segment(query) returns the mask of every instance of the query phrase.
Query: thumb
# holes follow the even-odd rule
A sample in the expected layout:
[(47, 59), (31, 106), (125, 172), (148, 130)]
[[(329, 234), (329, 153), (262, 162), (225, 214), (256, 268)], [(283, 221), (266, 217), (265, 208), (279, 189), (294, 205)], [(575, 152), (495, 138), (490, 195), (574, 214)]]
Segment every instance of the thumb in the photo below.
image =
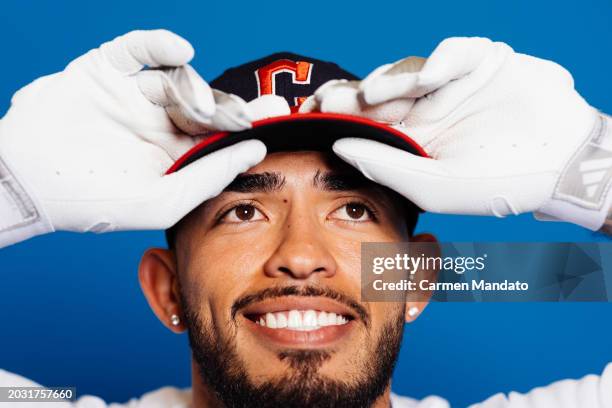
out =
[(159, 206), (159, 219), (162, 224), (161, 228), (167, 228), (173, 225), (203, 202), (218, 195), (225, 187), (231, 183), (238, 174), (247, 170), (263, 160), (266, 154), (266, 147), (260, 140), (247, 140), (225, 148), (195, 161), (179, 171), (162, 177), (156, 189), (156, 196), (166, 198), (167, 202)]
[(378, 142), (356, 138), (345, 138), (334, 142), (333, 151), (341, 158), (356, 168), (368, 178), (397, 192), (424, 210), (431, 212), (441, 212), (447, 204), (453, 201), (454, 188), (448, 189), (452, 183), (450, 175), (442, 162), (429, 158), (424, 158)]
[(381, 143), (362, 139), (347, 138), (336, 141), (333, 147), (334, 152), (344, 160), (358, 169), (367, 177), (376, 182), (392, 189), (411, 201), (425, 211), (437, 213), (475, 215), (494, 215), (499, 217), (533, 210), (550, 196), (550, 192), (542, 186), (554, 184), (554, 176), (547, 172), (531, 174), (527, 176), (521, 174), (504, 177), (489, 177), (486, 173), (467, 171), (473, 158), (467, 157), (457, 160), (437, 160), (417, 156)]

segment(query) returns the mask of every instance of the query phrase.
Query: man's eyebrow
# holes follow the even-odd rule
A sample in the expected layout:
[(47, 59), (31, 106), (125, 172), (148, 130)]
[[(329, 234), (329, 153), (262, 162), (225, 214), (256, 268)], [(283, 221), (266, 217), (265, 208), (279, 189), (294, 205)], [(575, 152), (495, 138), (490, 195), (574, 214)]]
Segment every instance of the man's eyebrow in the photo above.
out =
[(328, 191), (347, 191), (356, 190), (373, 187), (373, 183), (368, 180), (359, 174), (355, 173), (354, 174), (348, 173), (340, 173), (329, 171), (322, 172), (318, 170), (313, 179), (313, 187)]
[(282, 189), (285, 184), (285, 178), (278, 173), (263, 172), (265, 173), (245, 174), (240, 174), (222, 191), (226, 192), (249, 193), (254, 193), (258, 192), (269, 193)]

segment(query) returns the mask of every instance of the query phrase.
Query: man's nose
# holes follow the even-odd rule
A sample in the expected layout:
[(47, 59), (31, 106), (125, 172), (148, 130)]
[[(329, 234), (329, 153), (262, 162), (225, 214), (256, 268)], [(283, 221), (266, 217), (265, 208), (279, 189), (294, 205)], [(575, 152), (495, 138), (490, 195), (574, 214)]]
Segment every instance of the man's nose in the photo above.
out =
[(335, 276), (337, 266), (334, 258), (328, 249), (321, 235), (321, 226), (317, 224), (316, 220), (308, 219), (308, 217), (290, 217), (283, 227), (284, 233), (276, 250), (264, 265), (264, 271), (267, 276), (276, 278), (284, 276), (288, 276), (294, 279), (307, 279), (315, 274), (322, 278)]

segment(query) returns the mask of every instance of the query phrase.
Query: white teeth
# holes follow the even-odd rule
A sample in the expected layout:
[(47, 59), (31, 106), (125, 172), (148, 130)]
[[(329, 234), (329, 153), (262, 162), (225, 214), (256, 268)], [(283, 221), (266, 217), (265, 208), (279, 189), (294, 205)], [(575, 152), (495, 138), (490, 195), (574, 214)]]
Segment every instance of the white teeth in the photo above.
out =
[(327, 313), (325, 312), (319, 312), (317, 319), (318, 326), (325, 326), (328, 324)]
[(292, 310), (289, 312), (288, 321), (288, 328), (298, 328), (303, 325), (302, 324), (302, 317), (300, 312), (296, 310)]
[(316, 327), (317, 325), (317, 315), (315, 311), (313, 310), (308, 310), (303, 314), (303, 318), (302, 325), (308, 327)]
[(283, 313), (276, 313), (276, 320), (277, 328), (286, 328), (288, 324), (287, 318), (285, 314)]
[(328, 321), (328, 325), (335, 325), (340, 324), (337, 322), (337, 318), (335, 313), (328, 313), (327, 317)]
[(266, 316), (266, 323), (267, 327), (272, 328), (277, 328), (277, 324), (276, 317), (271, 313), (267, 313)]
[(264, 315), (260, 316), (256, 323), (260, 325), (273, 329), (280, 329), (287, 328), (291, 330), (306, 331), (318, 330), (322, 327), (347, 324), (349, 321), (345, 316), (331, 312), (308, 310), (303, 311), (297, 310), (292, 310), (288, 311), (278, 312), (273, 313), (269, 312)]

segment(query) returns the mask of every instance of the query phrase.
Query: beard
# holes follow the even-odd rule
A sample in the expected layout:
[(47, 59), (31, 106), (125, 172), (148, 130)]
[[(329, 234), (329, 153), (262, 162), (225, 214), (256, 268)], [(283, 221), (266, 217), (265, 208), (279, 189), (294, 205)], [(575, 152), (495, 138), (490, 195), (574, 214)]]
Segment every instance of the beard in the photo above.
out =
[(226, 408), (303, 408), (307, 407), (328, 408), (369, 408), (385, 391), (390, 381), (401, 344), (404, 324), (404, 310), (400, 310), (385, 324), (369, 354), (369, 360), (361, 362), (361, 369), (347, 379), (333, 379), (318, 373), (319, 366), (333, 357), (333, 353), (323, 350), (288, 350), (279, 352), (278, 358), (289, 365), (286, 376), (255, 384), (250, 377), (244, 363), (238, 355), (234, 336), (224, 341), (217, 337), (211, 323), (207, 323), (183, 300), (183, 310), (193, 356), (203, 382), (208, 385)]

